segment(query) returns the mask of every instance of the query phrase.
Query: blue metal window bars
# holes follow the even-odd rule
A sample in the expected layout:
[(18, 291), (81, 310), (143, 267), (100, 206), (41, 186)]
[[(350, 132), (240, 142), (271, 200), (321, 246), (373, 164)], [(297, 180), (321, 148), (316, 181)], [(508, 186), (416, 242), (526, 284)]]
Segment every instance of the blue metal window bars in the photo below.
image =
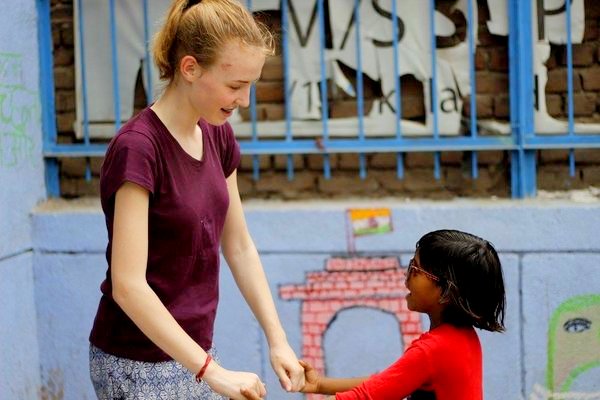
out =
[[(239, 140), (243, 153), (253, 157), (254, 178), (259, 179), (259, 155), (287, 155), (287, 179), (294, 179), (293, 154), (321, 154), (323, 158), (323, 173), (326, 178), (331, 177), (330, 155), (336, 153), (355, 153), (359, 155), (359, 176), (364, 179), (367, 174), (366, 153), (389, 152), (397, 154), (397, 173), (399, 180), (404, 176), (403, 155), (409, 152), (426, 152), (434, 154), (434, 176), (439, 180), (441, 167), (440, 154), (446, 151), (465, 151), (471, 153), (471, 174), (474, 179), (478, 176), (477, 152), (496, 150), (510, 151), (511, 157), (511, 193), (514, 198), (533, 197), (536, 193), (536, 151), (544, 149), (569, 149), (569, 174), (575, 175), (574, 148), (600, 148), (600, 134), (575, 134), (574, 126), (572, 41), (571, 36), (571, 1), (566, 1), (567, 55), (567, 84), (568, 130), (560, 135), (539, 135), (534, 130), (534, 96), (532, 20), (532, 5), (530, 1), (508, 0), (509, 55), (510, 135), (478, 135), (475, 70), (475, 46), (473, 35), (469, 35), (469, 77), (471, 85), (469, 131), (465, 136), (440, 136), (437, 107), (433, 108), (433, 127), (430, 137), (405, 137), (401, 125), (402, 114), (400, 79), (395, 79), (395, 91), (394, 102), (396, 113), (394, 133), (391, 137), (366, 137), (364, 122), (364, 90), (361, 47), (361, 17), (359, 0), (348, 0), (354, 9), (356, 60), (356, 91), (358, 130), (355, 138), (332, 138), (330, 134), (325, 52), (326, 33), (324, 0), (317, 0), (317, 18), (320, 42), (319, 55), (320, 65), (321, 131), (310, 138), (294, 136), (290, 95), (290, 55), (288, 9), (290, 0), (282, 0), (280, 4), (282, 31), (282, 54), (284, 71), (285, 113), (283, 139), (261, 139), (257, 121), (255, 88), (251, 90), (250, 138)], [(107, 144), (91, 143), (89, 128), (85, 61), (78, 65), (81, 81), (83, 143), (58, 144), (55, 119), (52, 50), (50, 20), (50, 0), (38, 0), (41, 78), (43, 113), (43, 148), (46, 167), (46, 182), (49, 196), (60, 196), (58, 157), (103, 157)], [(115, 132), (121, 124), (116, 29), (115, 0), (108, 0), (115, 118)], [(399, 0), (392, 0), (391, 19), (393, 36), (394, 72), (398, 78), (400, 68), (397, 14)], [(148, 47), (149, 37), (148, 0), (140, 0), (144, 23), (144, 37), (146, 45), (145, 73), (147, 82), (152, 83)], [(429, 27), (431, 48), (436, 49), (435, 0), (429, 0)], [(438, 80), (436, 51), (431, 51), (432, 88), (437, 88)], [(85, 33), (82, 15), (82, 0), (76, 0), (78, 5), (77, 26), (80, 39)], [(468, 2), (468, 27), (474, 23), (474, 0)], [(437, 91), (431, 90), (432, 104), (437, 104)], [(81, 39), (79, 51), (83, 55), (86, 49)], [(252, 10), (252, 0), (247, 0), (247, 7)], [(85, 177), (90, 178), (89, 162)]]

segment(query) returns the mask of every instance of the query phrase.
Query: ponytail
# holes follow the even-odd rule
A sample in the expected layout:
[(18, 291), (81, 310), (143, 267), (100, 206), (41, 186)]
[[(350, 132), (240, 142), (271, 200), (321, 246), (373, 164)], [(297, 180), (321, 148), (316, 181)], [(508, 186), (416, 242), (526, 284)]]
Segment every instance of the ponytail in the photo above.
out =
[(167, 79), (171, 80), (175, 72), (172, 57), (173, 50), (176, 39), (177, 33), (184, 10), (189, 0), (174, 0), (168, 13), (165, 22), (163, 26), (154, 36), (152, 48), (154, 60), (159, 72), (159, 76), (161, 80)]

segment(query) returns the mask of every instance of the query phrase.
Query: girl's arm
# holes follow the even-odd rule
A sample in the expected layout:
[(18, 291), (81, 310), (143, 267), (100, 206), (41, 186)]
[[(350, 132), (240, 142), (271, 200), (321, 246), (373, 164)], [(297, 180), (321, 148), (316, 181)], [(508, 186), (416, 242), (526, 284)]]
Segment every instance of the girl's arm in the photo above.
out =
[(316, 370), (311, 365), (301, 359), (300, 363), (304, 369), (306, 385), (300, 390), (304, 393), (315, 393), (327, 395), (335, 395), (336, 393), (350, 390), (356, 387), (368, 379), (370, 377), (342, 378), (334, 378), (319, 376)]
[(371, 376), (362, 383), (351, 390), (343, 392), (339, 392), (335, 395), (337, 400), (357, 400), (366, 399), (393, 400), (406, 397), (414, 392), (428, 382), (432, 382), (433, 374), (431, 368), (431, 363), (428, 355), (426, 351), (420, 347), (415, 347), (413, 343), (407, 350), (398, 360), (384, 370)]
[[(305, 371), (306, 384), (301, 391), (305, 393), (316, 393), (328, 395), (336, 394), (335, 399), (340, 400), (362, 400), (367, 399), (392, 400), (405, 397), (412, 393), (425, 383), (431, 381), (432, 374), (426, 352), (420, 348), (410, 347), (403, 356), (383, 371), (368, 377), (350, 378), (331, 378), (319, 376), (312, 366), (302, 360), (299, 360)], [(257, 400), (247, 396), (250, 400)]]
[(318, 384), (318, 390), (314, 392), (308, 392), (303, 389), (302, 391), (306, 393), (317, 393), (327, 395), (334, 395), (337, 393), (348, 391), (353, 389), (361, 384), (370, 377), (341, 378), (321, 377)]
[(304, 374), (295, 354), (289, 345), (284, 331), (279, 320), (269, 286), (256, 248), (251, 238), (247, 228), (237, 184), (237, 174), (235, 170), (227, 179), (230, 202), (221, 241), (223, 253), (238, 287), (266, 335), (270, 350), (271, 363), (275, 372), (279, 378), (281, 385), (286, 391), (299, 391), (304, 384)]
[[(207, 354), (180, 326), (166, 308), (146, 281), (146, 270), (148, 254), (148, 220), (149, 192), (137, 184), (126, 182), (118, 190), (116, 194), (113, 230), (111, 274), (113, 288), (112, 293), (114, 300), (151, 341), (193, 373), (197, 373), (204, 364)], [(213, 361), (208, 366), (203, 378), (212, 389), (222, 394), (235, 399), (242, 399), (241, 390), (245, 388), (250, 390), (261, 398), (266, 394), (263, 384), (255, 374), (244, 372), (237, 372), (226, 370)]]

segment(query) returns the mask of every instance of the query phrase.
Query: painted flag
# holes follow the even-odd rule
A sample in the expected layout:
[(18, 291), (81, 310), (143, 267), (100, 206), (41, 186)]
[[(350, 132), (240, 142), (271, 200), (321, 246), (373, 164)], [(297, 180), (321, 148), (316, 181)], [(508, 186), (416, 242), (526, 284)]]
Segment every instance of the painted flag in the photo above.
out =
[(351, 231), (353, 236), (359, 236), (392, 232), (393, 228), (392, 227), (391, 210), (387, 208), (377, 208), (373, 209), (348, 209), (348, 217), (351, 224)]

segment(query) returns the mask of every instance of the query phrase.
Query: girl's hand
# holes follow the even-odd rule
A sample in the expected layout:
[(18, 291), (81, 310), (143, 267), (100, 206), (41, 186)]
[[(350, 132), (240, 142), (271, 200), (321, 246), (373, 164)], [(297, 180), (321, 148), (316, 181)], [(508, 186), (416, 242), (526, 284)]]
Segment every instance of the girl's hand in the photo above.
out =
[(304, 393), (319, 393), (319, 384), (320, 378), (317, 372), (310, 364), (303, 360), (299, 360), (299, 364), (303, 367), (304, 371), (305, 379), (305, 384), (300, 391)]
[(299, 392), (304, 385), (304, 373), (303, 369), (299, 363), (295, 354), (287, 342), (286, 343), (271, 347), (270, 352), (271, 363), (274, 370), (279, 379), (281, 385), (283, 389), (289, 392)]
[(256, 374), (248, 372), (234, 371), (224, 369), (215, 362), (211, 362), (208, 367), (202, 379), (210, 386), (212, 390), (230, 399), (237, 400), (244, 400), (247, 398), (253, 400), (259, 400), (264, 398), (266, 394), (266, 387)]
[(241, 389), (241, 394), (248, 400), (262, 400), (255, 392), (248, 389)]

